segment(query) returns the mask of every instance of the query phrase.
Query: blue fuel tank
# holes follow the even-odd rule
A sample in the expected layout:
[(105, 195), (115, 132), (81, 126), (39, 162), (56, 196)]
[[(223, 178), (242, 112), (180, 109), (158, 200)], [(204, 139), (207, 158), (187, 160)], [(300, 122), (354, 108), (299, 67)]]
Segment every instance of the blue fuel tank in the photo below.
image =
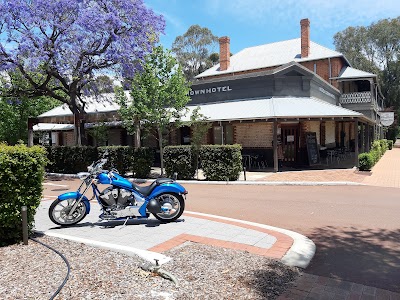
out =
[(109, 177), (107, 172), (102, 172), (104, 173), (100, 173), (98, 176), (99, 183), (104, 184), (108, 184), (122, 188), (132, 190), (132, 184), (126, 179), (118, 174), (114, 173), (112, 178)]

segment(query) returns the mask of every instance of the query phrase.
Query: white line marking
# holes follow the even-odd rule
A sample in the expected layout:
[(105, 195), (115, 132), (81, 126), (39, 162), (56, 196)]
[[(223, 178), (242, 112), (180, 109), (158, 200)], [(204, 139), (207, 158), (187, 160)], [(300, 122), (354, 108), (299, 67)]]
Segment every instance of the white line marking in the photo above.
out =
[(45, 185), (54, 186), (61, 187), (68, 187), (68, 185), (64, 185), (51, 183), (50, 182), (46, 182), (42, 184)]

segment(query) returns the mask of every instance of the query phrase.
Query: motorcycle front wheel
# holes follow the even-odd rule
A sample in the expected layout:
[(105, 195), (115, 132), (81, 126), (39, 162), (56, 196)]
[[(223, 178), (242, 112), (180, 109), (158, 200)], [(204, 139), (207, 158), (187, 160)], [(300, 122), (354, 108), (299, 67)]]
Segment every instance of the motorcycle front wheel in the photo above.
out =
[(70, 216), (69, 214), (76, 200), (77, 199), (71, 198), (73, 199), (62, 200), (56, 199), (51, 205), (49, 209), (49, 217), (52, 222), (58, 225), (64, 226), (68, 226), (76, 224), (82, 220), (86, 215), (86, 206), (84, 202), (80, 202), (73, 213)]
[(185, 207), (185, 203), (182, 195), (180, 195), (173, 193), (164, 193), (155, 198), (160, 204), (163, 210), (161, 213), (153, 214), (157, 219), (164, 222), (171, 222), (177, 220), (181, 216), (183, 212)]

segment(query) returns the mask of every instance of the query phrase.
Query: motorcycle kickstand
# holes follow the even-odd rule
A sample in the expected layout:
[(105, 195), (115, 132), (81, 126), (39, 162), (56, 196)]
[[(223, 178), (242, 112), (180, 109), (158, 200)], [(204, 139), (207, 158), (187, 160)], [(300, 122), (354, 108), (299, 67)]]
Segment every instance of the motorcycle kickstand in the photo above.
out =
[(127, 222), (129, 219), (129, 217), (127, 217), (124, 223), (120, 229), (124, 228), (125, 227), (126, 227)]

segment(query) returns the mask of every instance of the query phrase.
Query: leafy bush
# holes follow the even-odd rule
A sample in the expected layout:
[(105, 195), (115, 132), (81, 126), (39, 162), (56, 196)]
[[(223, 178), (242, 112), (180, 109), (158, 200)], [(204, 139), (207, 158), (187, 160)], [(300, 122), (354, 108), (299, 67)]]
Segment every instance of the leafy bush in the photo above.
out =
[(379, 150), (371, 150), (369, 153), (373, 161), (373, 165), (374, 165), (379, 161), (380, 157), (381, 157), (380, 152)]
[(220, 181), (227, 180), (233, 181), (237, 180), (242, 169), (241, 145), (206, 145), (201, 147), (200, 153), (202, 169), (207, 180), (218, 180)]
[(108, 153), (108, 163), (103, 167), (106, 169), (110, 169), (115, 168), (123, 175), (130, 171), (132, 171), (137, 178), (146, 178), (150, 173), (154, 158), (154, 151), (147, 148), (141, 148), (137, 150), (128, 146), (108, 146), (96, 148), (97, 147), (77, 146), (57, 146), (53, 147), (47, 147), (47, 156), (50, 162), (47, 168), (48, 172), (62, 173), (67, 174), (73, 174), (84, 171), (87, 171), (87, 166), (102, 157), (106, 150)]
[(379, 160), (389, 147), (390, 150), (394, 142), (383, 139), (384, 140), (375, 140), (372, 144), (370, 152), (360, 154), (358, 158), (359, 158), (359, 169), (362, 170), (370, 170)]
[(388, 139), (393, 141), (394, 143), (399, 136), (400, 138), (399, 133), (400, 135), (400, 128), (397, 126), (392, 126), (390, 127), (389, 127), (386, 135)]
[(133, 158), (131, 167), (135, 178), (147, 178), (151, 170), (154, 160), (154, 151), (153, 149), (145, 148), (138, 148), (140, 149), (135, 149), (133, 153)]
[(47, 147), (47, 157), (50, 162), (46, 169), (49, 173), (50, 172), (69, 174), (75, 174), (83, 171), (87, 171), (87, 166), (89, 166), (93, 161), (97, 160), (98, 155), (97, 148), (88, 146), (54, 146), (50, 147)]
[(167, 176), (172, 177), (175, 172), (177, 173), (179, 179), (193, 179), (196, 169), (195, 156), (193, 150), (191, 146), (168, 146), (164, 148), (164, 157), (165, 169)]
[(109, 153), (106, 157), (108, 160), (107, 164), (104, 167), (104, 169), (117, 169), (120, 174), (123, 175), (130, 171), (132, 166), (133, 158), (133, 148), (128, 146), (105, 146), (101, 147), (98, 147), (98, 158), (102, 158), (105, 152)]
[(29, 231), (32, 229), (36, 210), (40, 203), (42, 192), (42, 184), (44, 176), (44, 167), (47, 161), (45, 149), (37, 146), (29, 148), (23, 145), (12, 146), (0, 145), (0, 246), (11, 244), (22, 240), (21, 207), (27, 205)]
[(389, 140), (387, 141), (388, 143), (388, 149), (391, 150), (392, 150), (394, 142), (393, 144), (393, 140)]
[(388, 147), (388, 141), (385, 139), (381, 139), (383, 140), (379, 140), (381, 148), (382, 155), (387, 151)]
[(358, 156), (359, 161), (359, 170), (364, 171), (371, 170), (371, 169), (373, 166), (375, 164), (373, 155), (370, 153), (363, 153)]
[(376, 158), (375, 162), (377, 162), (382, 155), (383, 155), (380, 141), (378, 140), (376, 140), (372, 143), (371, 152), (377, 152), (374, 154)]

